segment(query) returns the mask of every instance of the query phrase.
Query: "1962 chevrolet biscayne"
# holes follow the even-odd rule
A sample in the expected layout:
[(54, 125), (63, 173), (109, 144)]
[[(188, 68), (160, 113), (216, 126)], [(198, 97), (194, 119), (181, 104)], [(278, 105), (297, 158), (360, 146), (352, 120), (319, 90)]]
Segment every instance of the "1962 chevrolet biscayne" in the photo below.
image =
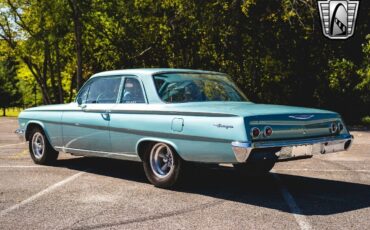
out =
[(134, 69), (103, 72), (92, 76), (81, 89), (75, 102), (68, 104), (43, 106), (27, 109), (19, 115), (19, 128), (15, 132), (28, 141), (30, 154), (36, 164), (50, 164), (56, 160), (60, 151), (76, 155), (104, 157), (138, 161), (142, 161), (148, 180), (158, 187), (171, 187), (176, 183), (186, 162), (221, 163), (232, 163), (236, 169), (246, 172), (262, 173), (270, 171), (277, 161), (309, 157), (313, 155), (347, 150), (351, 146), (352, 138), (338, 113), (323, 110), (276, 105), (256, 104), (249, 101), (230, 79), (227, 75), (215, 72), (178, 69)]

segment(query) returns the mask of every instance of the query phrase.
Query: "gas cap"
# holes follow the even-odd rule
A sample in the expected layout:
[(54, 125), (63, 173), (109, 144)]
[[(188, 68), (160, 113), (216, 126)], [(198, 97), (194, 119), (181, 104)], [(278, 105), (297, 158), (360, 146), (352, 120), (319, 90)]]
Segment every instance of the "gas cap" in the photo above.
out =
[(175, 118), (172, 120), (172, 124), (171, 127), (172, 131), (178, 132), (182, 132), (184, 124), (184, 120), (181, 118)]

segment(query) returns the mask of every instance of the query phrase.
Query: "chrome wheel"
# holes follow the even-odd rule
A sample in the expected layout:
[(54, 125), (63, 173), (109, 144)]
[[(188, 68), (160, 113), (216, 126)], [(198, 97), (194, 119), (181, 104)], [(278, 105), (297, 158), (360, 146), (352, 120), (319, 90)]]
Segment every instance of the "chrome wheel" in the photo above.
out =
[(35, 132), (32, 138), (32, 150), (33, 154), (37, 159), (41, 159), (45, 151), (45, 142), (43, 134), (39, 133), (41, 132)]
[(150, 153), (150, 165), (153, 172), (156, 176), (160, 178), (164, 178), (171, 174), (174, 168), (174, 155), (170, 147), (163, 143), (156, 143), (158, 144), (154, 145)]

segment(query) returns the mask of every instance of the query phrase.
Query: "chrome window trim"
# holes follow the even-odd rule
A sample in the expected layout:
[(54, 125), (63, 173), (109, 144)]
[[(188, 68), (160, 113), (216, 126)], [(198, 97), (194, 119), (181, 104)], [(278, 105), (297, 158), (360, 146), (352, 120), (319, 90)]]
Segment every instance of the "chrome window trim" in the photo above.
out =
[[(117, 95), (117, 99), (115, 103), (106, 103), (109, 104), (126, 104), (124, 103), (120, 103), (121, 98), (122, 98), (124, 83), (127, 78), (133, 78), (139, 81), (143, 94), (145, 102), (146, 103), (139, 103), (142, 104), (149, 104), (146, 91), (142, 80), (139, 76), (129, 74), (131, 75), (110, 75), (93, 77), (86, 81), (80, 89), (74, 101), (75, 102), (77, 103), (77, 99), (80, 95), (81, 92), (84, 87), (90, 87), (91, 84), (95, 81), (102, 78), (111, 78), (120, 77), (121, 79), (120, 85), (119, 87), (119, 91)], [(93, 103), (83, 103), (86, 104), (95, 104)]]
[(122, 82), (120, 95), (117, 101), (117, 104), (131, 104), (129, 103), (122, 103), (121, 101), (123, 96), (125, 83), (126, 79), (131, 78), (138, 80), (138, 81), (141, 86), (142, 91), (145, 102), (146, 103), (134, 103), (137, 104), (149, 104), (146, 91), (142, 80), (139, 76), (135, 75), (122, 75)]
[(242, 96), (245, 101), (239, 101), (242, 102), (246, 102), (253, 103), (248, 98), (242, 91), (234, 81), (230, 75), (224, 73), (214, 72), (199, 72), (193, 71), (189, 70), (191, 71), (161, 71), (151, 74), (151, 78), (155, 93), (157, 97), (163, 105), (164, 104), (177, 104), (190, 103), (188, 102), (167, 102), (163, 100), (162, 99), (156, 87), (155, 81), (155, 77), (158, 75), (165, 74), (200, 74), (217, 75), (226, 77), (231, 83), (235, 88), (236, 91)]

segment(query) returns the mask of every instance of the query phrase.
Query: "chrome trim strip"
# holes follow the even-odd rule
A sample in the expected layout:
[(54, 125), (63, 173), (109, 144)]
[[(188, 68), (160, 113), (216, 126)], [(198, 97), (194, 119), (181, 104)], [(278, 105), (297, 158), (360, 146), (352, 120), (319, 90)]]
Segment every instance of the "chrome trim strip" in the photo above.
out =
[[(233, 114), (219, 113), (215, 113), (195, 112), (175, 111), (163, 111), (143, 110), (122, 110), (114, 109), (110, 111), (110, 113), (114, 113), (121, 114), (119, 113), (126, 114), (136, 114), (161, 115), (165, 115), (186, 116), (198, 116), (217, 117), (236, 117), (238, 116)], [(26, 112), (71, 112), (80, 111), (82, 110), (75, 109), (72, 109), (68, 110), (30, 110)], [(92, 110), (86, 109), (85, 112), (106, 112), (106, 110)]]
[(278, 147), (292, 146), (301, 145), (308, 145), (312, 144), (323, 143), (339, 141), (343, 141), (352, 140), (352, 139), (351, 135), (341, 135), (343, 136), (335, 137), (323, 137), (319, 138), (303, 139), (296, 140), (282, 141), (273, 141), (272, 143), (266, 142), (257, 142), (253, 144), (254, 149), (255, 148), (259, 148)]
[(120, 128), (110, 127), (110, 131), (116, 132), (120, 132), (149, 137), (164, 138), (175, 139), (179, 139), (193, 141), (215, 142), (225, 143), (229, 143), (231, 141), (229, 140), (220, 138), (216, 138), (199, 136), (188, 135), (176, 133), (172, 133), (156, 132), (152, 131), (136, 130), (124, 128)]
[(122, 153), (106, 152), (102, 151), (86, 150), (82, 149), (70, 148), (58, 146), (54, 146), (55, 149), (59, 151), (62, 151), (66, 153), (71, 153), (76, 155), (87, 156), (103, 157), (107, 158), (111, 158), (127, 160), (134, 160), (141, 161), (139, 157), (135, 154), (137, 153), (128, 154), (130, 153)]
[(194, 141), (217, 142), (222, 143), (230, 143), (230, 140), (226, 139), (218, 138), (207, 137), (188, 135), (181, 134), (175, 133), (169, 133), (150, 131), (141, 130), (124, 128), (119, 128), (104, 126), (90, 125), (78, 123), (60, 122), (51, 121), (43, 120), (37, 120), (46, 123), (61, 125), (76, 126), (84, 128), (89, 128), (99, 130), (105, 130), (115, 132), (119, 132), (137, 135), (148, 137), (164, 138), (177, 139), (187, 140)]
[(316, 115), (292, 115), (288, 117), (290, 118), (300, 120), (307, 120), (312, 118)]
[(253, 120), (249, 123), (251, 126), (256, 125), (275, 125), (279, 126), (286, 125), (297, 125), (301, 126), (304, 125), (309, 126), (314, 125), (312, 126), (328, 123), (326, 122), (330, 122), (339, 121), (339, 118), (335, 117), (331, 117), (333, 118), (326, 118), (310, 120), (280, 120), (282, 119), (276, 120)]
[(240, 147), (253, 148), (259, 148), (280, 147), (290, 146), (301, 145), (305, 145), (321, 143), (322, 143), (345, 140), (349, 140), (353, 139), (351, 135), (339, 135), (341, 136), (333, 137), (322, 137), (318, 138), (302, 139), (293, 140), (273, 141), (253, 142), (239, 142), (238, 146)]

